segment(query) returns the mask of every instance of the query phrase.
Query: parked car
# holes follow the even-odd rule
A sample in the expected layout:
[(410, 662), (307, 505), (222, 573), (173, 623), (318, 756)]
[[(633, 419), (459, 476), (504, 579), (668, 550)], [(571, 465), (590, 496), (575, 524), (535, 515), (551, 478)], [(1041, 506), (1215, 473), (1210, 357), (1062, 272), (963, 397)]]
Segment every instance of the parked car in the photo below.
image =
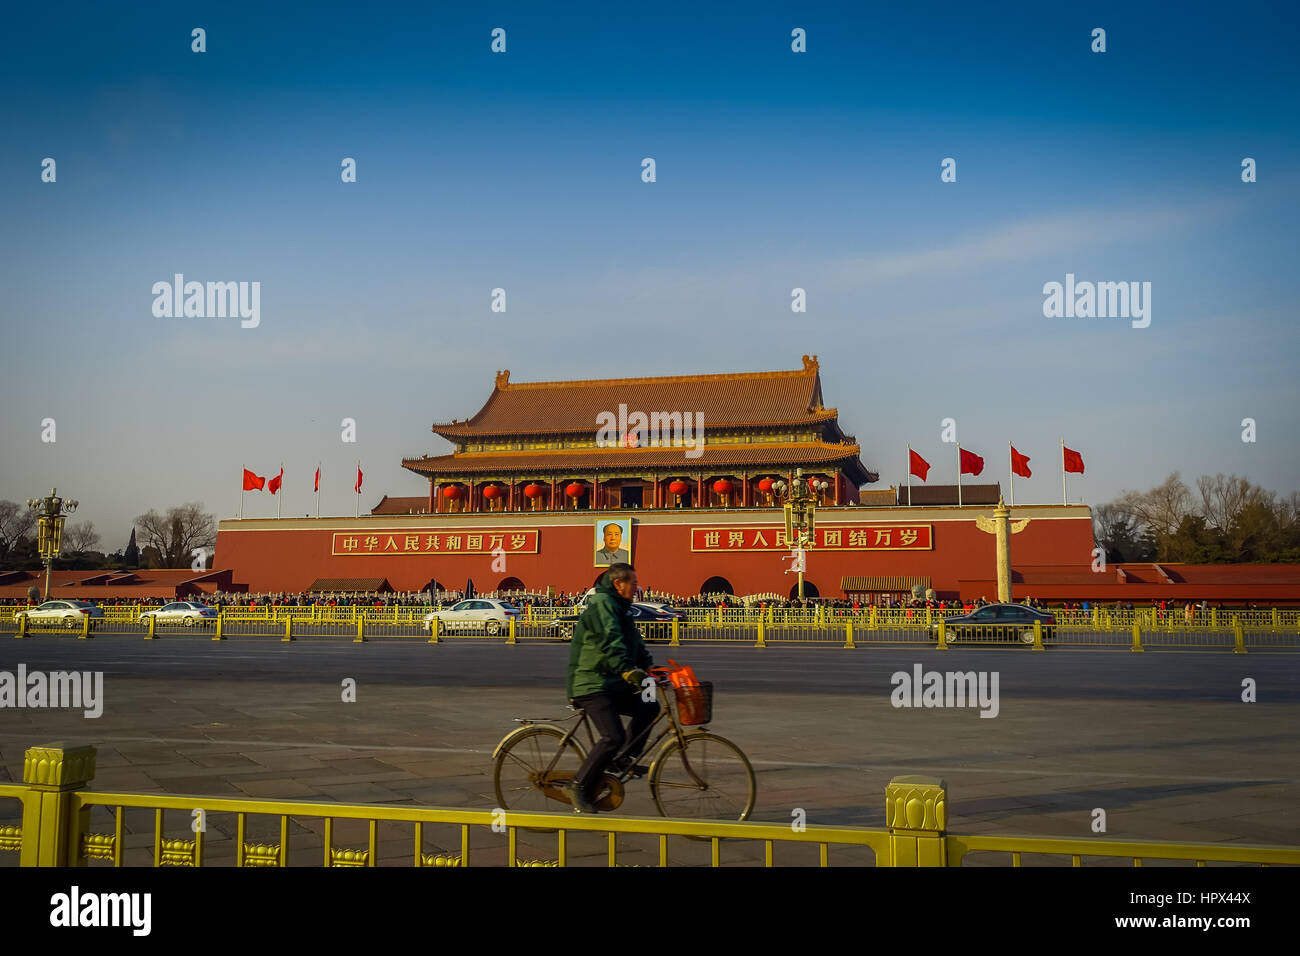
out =
[[(1040, 621), (1044, 643), (1055, 638), (1055, 619), (1052, 614), (1028, 606), (1015, 604), (991, 604), (978, 609), (968, 614), (947, 618), (945, 622), (945, 641), (951, 643), (980, 642), (991, 642), (1018, 640), (1026, 645), (1034, 642), (1034, 621)], [(930, 625), (931, 639), (938, 640), (938, 621)]]
[[(660, 638), (668, 639), (672, 620), (685, 618), (684, 613), (660, 604), (633, 601), (629, 613), (642, 629), (643, 637), (651, 640)], [(585, 605), (578, 605), (570, 614), (554, 619), (547, 626), (563, 639), (568, 640), (572, 638), (574, 626), (585, 611)]]
[(429, 613), (424, 617), (422, 627), (430, 631), (433, 619), (438, 619), (440, 631), (482, 631), (489, 635), (496, 635), (508, 629), (510, 620), (519, 618), (523, 611), (507, 601), (474, 598), (460, 601), (449, 608)]
[(69, 629), (82, 627), (83, 621), (86, 617), (91, 618), (91, 629), (97, 626), (96, 619), (102, 619), (104, 615), (103, 609), (87, 601), (69, 600), (50, 600), (36, 607), (15, 614), (15, 621), (25, 618), (29, 624), (60, 624)]
[(142, 612), (139, 620), (141, 624), (146, 624), (152, 618), (157, 626), (172, 624), (192, 627), (198, 624), (205, 626), (216, 621), (218, 613), (216, 609), (202, 604), (191, 602), (171, 602), (159, 608)]

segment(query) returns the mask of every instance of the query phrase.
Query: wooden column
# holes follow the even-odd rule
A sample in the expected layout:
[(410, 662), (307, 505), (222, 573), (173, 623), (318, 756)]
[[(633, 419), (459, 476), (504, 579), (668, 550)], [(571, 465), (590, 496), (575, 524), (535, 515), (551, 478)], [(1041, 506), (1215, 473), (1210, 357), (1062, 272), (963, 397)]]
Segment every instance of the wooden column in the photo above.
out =
[(471, 479), (468, 484), (467, 501), (467, 505), (466, 512), (472, 512), (478, 510), (475, 501), (475, 489), (476, 485), (475, 481)]
[(435, 510), (436, 504), (435, 485), (433, 479), (430, 479), (430, 485), (428, 511), (432, 514)]
[(694, 504), (695, 507), (700, 507), (702, 501), (706, 500), (704, 497), (704, 479), (702, 475), (697, 478), (697, 495)]
[(509, 481), (507, 500), (507, 509), (513, 511), (515, 506), (515, 485), (516, 483), (513, 477)]

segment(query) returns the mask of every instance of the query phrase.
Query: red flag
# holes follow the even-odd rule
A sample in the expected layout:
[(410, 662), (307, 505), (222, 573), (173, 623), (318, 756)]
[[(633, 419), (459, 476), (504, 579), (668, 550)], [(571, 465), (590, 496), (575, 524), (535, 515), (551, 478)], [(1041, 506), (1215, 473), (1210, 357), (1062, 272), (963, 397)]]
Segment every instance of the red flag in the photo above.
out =
[(267, 489), (273, 496), (277, 493), (282, 484), (283, 472), (283, 468), (281, 468), (278, 475), (270, 479), (267, 485)]
[(264, 488), (265, 478), (257, 475), (248, 469), (243, 469), (243, 490), (260, 490)]
[(1063, 451), (1063, 463), (1064, 471), (1075, 473), (1084, 473), (1084, 464), (1081, 454), (1062, 445)]
[(1028, 465), (1030, 458), (1021, 454), (1012, 445), (1010, 447), (1012, 463), (1011, 467), (1013, 473), (1022, 477), (1027, 478), (1033, 477), (1031, 471)]
[(965, 474), (971, 474), (977, 476), (982, 472), (984, 465), (984, 461), (982, 457), (970, 452), (965, 449), (959, 449), (960, 455), (960, 473)]
[(354, 487), (354, 492), (360, 495), (363, 479), (363, 473), (358, 465), (357, 478)]
[(910, 474), (917, 476), (923, 481), (926, 480), (930, 464), (914, 451), (909, 449), (909, 458)]
[(319, 492), (320, 470), (319, 465), (315, 473), (314, 491)]

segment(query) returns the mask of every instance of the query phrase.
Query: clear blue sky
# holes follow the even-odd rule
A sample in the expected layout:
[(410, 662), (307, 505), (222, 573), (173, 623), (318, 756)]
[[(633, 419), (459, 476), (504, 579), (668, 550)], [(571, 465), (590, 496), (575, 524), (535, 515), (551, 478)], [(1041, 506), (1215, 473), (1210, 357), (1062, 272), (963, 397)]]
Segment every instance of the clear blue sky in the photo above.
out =
[[(286, 471), (286, 515), (312, 511), (311, 472), (324, 461), (324, 512), (351, 515), (354, 460), (366, 470), (364, 505), (427, 487), (399, 466), (401, 456), (448, 450), (428, 425), (477, 411), (502, 367), (517, 381), (794, 368), (805, 351), (820, 355), (825, 393), (883, 485), (902, 482), (908, 441), (950, 481), (956, 452), (940, 442), (940, 420), (955, 417), (960, 443), (987, 458), (986, 476), (1005, 481), (1007, 439), (1033, 458), (1034, 479), (1017, 482), (1017, 501), (1060, 500), (1058, 438), (1083, 452), (1089, 471), (1071, 481), (1071, 496), (1095, 504), (1181, 473), (1240, 473), (1283, 493), (1299, 488), (1296, 271), (1298, 17), (1295, 4), (988, 4), (986, 9), (866, 4), (434, 5), (152, 4), (14, 8), (0, 46), (3, 343), (0, 498), (23, 500), (58, 485), (118, 548), (136, 513), (196, 499), (224, 519), (237, 508), (239, 466)], [(181, 271), (188, 279), (261, 281), (261, 327), (228, 319), (154, 318), (151, 285)], [(1152, 325), (1134, 330), (1125, 319), (1045, 319), (1042, 286), (1069, 273), (1081, 280), (1152, 282)], [(270, 497), (250, 494), (246, 515), (275, 514)], [(357, 419), (359, 442), (340, 442), (341, 418)], [(507, 54), (489, 52), (492, 28), (507, 30)], [(1240, 182), (1244, 156), (1258, 160), (1258, 183)], [(207, 29), (207, 53), (190, 52), (191, 28)], [(808, 53), (790, 52), (792, 28), (807, 29)], [(340, 182), (342, 158), (357, 159), (358, 183)], [(793, 287), (807, 289), (808, 313), (790, 312)], [(957, 183), (940, 183), (942, 158), (957, 159)], [(40, 182), (41, 159), (57, 159), (57, 183)], [(492, 288), (506, 288), (508, 312), (489, 311)], [(1107, 53), (1090, 52), (1092, 28), (1107, 29)], [(1240, 441), (1242, 418), (1257, 419), (1258, 442)], [(656, 158), (658, 182), (640, 181), (645, 156)], [(45, 417), (57, 420), (57, 442), (39, 441)]]

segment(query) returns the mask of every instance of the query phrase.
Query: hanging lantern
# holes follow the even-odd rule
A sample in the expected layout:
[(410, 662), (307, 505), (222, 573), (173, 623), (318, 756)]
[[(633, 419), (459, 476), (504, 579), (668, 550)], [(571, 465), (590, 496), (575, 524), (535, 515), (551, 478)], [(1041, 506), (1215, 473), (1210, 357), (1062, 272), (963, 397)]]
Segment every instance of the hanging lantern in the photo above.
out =
[(532, 510), (537, 510), (540, 503), (540, 499), (545, 491), (544, 487), (534, 483), (530, 483), (524, 487), (523, 491), (526, 497), (532, 500)]
[(443, 488), (443, 496), (450, 500), (460, 499), (462, 492), (461, 488), (455, 485), (448, 485)]
[(772, 478), (762, 478), (758, 484), (759, 490), (766, 493), (771, 491), (774, 483)]
[(573, 507), (576, 509), (578, 505), (578, 500), (584, 492), (584, 486), (578, 482), (573, 482), (566, 486), (565, 491), (566, 495), (573, 500)]
[(489, 508), (494, 511), (499, 509), (500, 501), (503, 494), (503, 490), (499, 485), (489, 484), (482, 487), (482, 494), (484, 498), (490, 502)]
[(689, 484), (681, 479), (675, 479), (669, 485), (669, 491), (675, 496), (676, 506), (680, 507), (681, 503), (681, 497), (689, 491)]
[(732, 487), (731, 481), (724, 479), (719, 479), (713, 483), (713, 489), (722, 499), (723, 507), (728, 507), (728, 497)]

